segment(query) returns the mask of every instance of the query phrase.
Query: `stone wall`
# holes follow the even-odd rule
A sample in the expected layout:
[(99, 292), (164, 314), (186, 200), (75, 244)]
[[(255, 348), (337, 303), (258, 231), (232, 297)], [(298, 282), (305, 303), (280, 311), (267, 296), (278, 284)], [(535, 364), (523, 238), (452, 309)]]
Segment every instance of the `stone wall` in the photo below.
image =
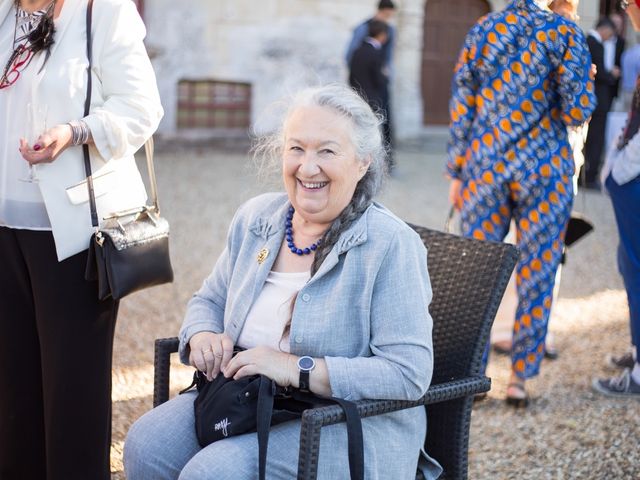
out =
[[(145, 20), (148, 30), (146, 42), (151, 52), (166, 113), (159, 131), (169, 137), (176, 134), (177, 84), (180, 79), (198, 80), (203, 79), (252, 83), (252, 120), (267, 129), (274, 120), (262, 114), (270, 104), (288, 93), (307, 85), (346, 81), (347, 75), (344, 54), (353, 27), (374, 13), (376, 0), (235, 0), (231, 1), (191, 0), (187, 3), (164, 0), (146, 0), (145, 5)], [(393, 85), (394, 113), (397, 132), (401, 138), (415, 135), (421, 130), (421, 120), (419, 83), (423, 8), (422, 0), (398, 0), (399, 11), (397, 16), (398, 38), (396, 53), (396, 77)]]
[[(247, 82), (252, 84), (252, 123), (263, 129), (271, 128), (275, 121), (268, 108), (274, 101), (304, 86), (332, 82), (346, 82), (347, 74), (344, 55), (353, 27), (374, 13), (377, 0), (191, 0), (184, 2), (169, 0), (146, 0), (145, 5), (145, 20), (148, 30), (146, 42), (153, 58), (165, 112), (159, 131), (166, 137), (176, 136), (177, 85), (180, 80), (209, 80)], [(395, 53), (395, 75), (392, 85), (393, 119), (398, 139), (417, 137), (423, 132), (420, 78), (425, 0), (397, 0), (398, 12), (395, 22), (397, 29), (397, 41)], [(590, 28), (597, 14), (597, 0), (582, 0), (580, 10), (583, 28)], [(506, 6), (507, 0), (489, 0), (493, 10)]]

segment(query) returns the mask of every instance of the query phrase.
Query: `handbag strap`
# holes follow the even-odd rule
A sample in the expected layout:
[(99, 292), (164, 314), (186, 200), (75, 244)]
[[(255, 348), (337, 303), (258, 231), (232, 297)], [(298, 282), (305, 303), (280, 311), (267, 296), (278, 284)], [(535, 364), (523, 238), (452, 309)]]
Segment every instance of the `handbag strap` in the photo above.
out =
[[(355, 403), (335, 397), (325, 399), (339, 404), (345, 412), (348, 440), (348, 452), (350, 476), (351, 480), (364, 480), (364, 457), (363, 436), (361, 420)], [(261, 376), (257, 409), (257, 431), (259, 451), (259, 480), (265, 480), (267, 452), (271, 418), (272, 416), (276, 384), (265, 376)], [(291, 395), (296, 398), (297, 390)]]
[(266, 464), (267, 452), (270, 429), (270, 425), (273, 409), (273, 405), (275, 392), (273, 391), (274, 386), (271, 380), (266, 377), (261, 375), (260, 382), (257, 409), (257, 422), (256, 427), (258, 440), (259, 454), (259, 480), (265, 480), (266, 476)]
[(444, 226), (444, 232), (449, 233), (453, 233), (452, 228), (452, 222), (456, 211), (454, 206), (452, 205), (448, 213)]
[[(92, 86), (92, 77), (91, 73), (92, 63), (92, 32), (91, 34), (93, 0), (88, 0), (86, 16), (86, 45), (88, 62), (87, 71), (87, 91), (85, 100), (84, 117), (88, 116), (91, 102)], [(99, 227), (98, 219), (91, 167), (88, 144), (83, 144), (83, 149), (85, 172), (89, 194), (89, 201), (91, 213), (92, 227)]]
[[(87, 89), (84, 110), (84, 117), (88, 116), (90, 112), (91, 99), (92, 93), (92, 32), (91, 34), (93, 0), (88, 0), (86, 18), (86, 45), (88, 62), (87, 71)], [(146, 160), (151, 189), (152, 208), (155, 214), (159, 215), (160, 211), (157, 190), (157, 185), (153, 161), (154, 145), (152, 136), (145, 143), (145, 148)], [(85, 173), (87, 180), (87, 186), (89, 194), (89, 201), (91, 216), (92, 226), (97, 228), (99, 225), (92, 174), (90, 159), (89, 148), (87, 144), (83, 144), (83, 150)]]

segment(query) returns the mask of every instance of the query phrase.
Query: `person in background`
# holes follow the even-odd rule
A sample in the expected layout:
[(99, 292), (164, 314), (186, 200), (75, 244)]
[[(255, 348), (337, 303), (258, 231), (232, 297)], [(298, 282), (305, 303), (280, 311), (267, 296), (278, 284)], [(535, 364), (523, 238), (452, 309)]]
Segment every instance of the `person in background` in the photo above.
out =
[(605, 140), (607, 116), (611, 108), (621, 70), (615, 64), (614, 49), (609, 49), (610, 54), (606, 55), (605, 45), (608, 40), (615, 36), (615, 26), (609, 18), (602, 18), (597, 22), (595, 30), (590, 31), (587, 40), (593, 63), (596, 67), (595, 84), (595, 91), (597, 99), (597, 105), (589, 124), (589, 129), (586, 140), (584, 152), (585, 156), (585, 187), (587, 188), (599, 190), (598, 175), (605, 145)]
[(460, 209), (463, 235), (483, 240), (503, 241), (512, 219), (516, 220), (517, 244), (521, 252), (516, 271), (518, 301), (511, 353), (512, 370), (507, 393), (507, 403), (523, 408), (529, 403), (524, 381), (538, 374), (543, 355), (556, 271), (562, 257), (564, 234), (573, 202), (572, 176), (575, 169), (567, 136), (567, 125), (582, 125), (594, 111), (596, 99), (590, 74), (591, 60), (583, 34), (576, 24), (550, 12), (546, 0), (512, 0), (503, 11), (482, 17), (466, 36), (454, 74), (450, 107), (451, 122), (447, 169), (451, 182), (449, 196), (451, 203)]
[(92, 11), (92, 101), (88, 116), (83, 116), (87, 89), (86, 0), (0, 0), (0, 253), (0, 479), (5, 480), (108, 480), (110, 476), (112, 350), (118, 302), (111, 299), (99, 301), (97, 281), (84, 280), (89, 242), (93, 230), (83, 160), (83, 144), (89, 145), (99, 217), (144, 205), (146, 193), (133, 155), (155, 131), (163, 114), (153, 69), (144, 45), (145, 28), (133, 2), (126, 0), (95, 1)]
[[(517, 291), (514, 272), (509, 282), (492, 328), (491, 335), (491, 342), (493, 351), (499, 354), (509, 355), (511, 351), (512, 336), (515, 314), (517, 307)], [(582, 126), (567, 126), (568, 139), (574, 159), (575, 171), (573, 178), (574, 195), (577, 195), (578, 187), (578, 174), (584, 163), (583, 149), (589, 122), (585, 122)], [(554, 0), (549, 6), (550, 10), (575, 23), (579, 20), (578, 12), (579, 0)], [(552, 360), (558, 358), (559, 353), (556, 347), (553, 335), (549, 331), (545, 341), (545, 358)], [(563, 262), (558, 266), (553, 294), (554, 304), (559, 292)], [(516, 243), (516, 231), (514, 222), (512, 221), (509, 233), (504, 240), (510, 243)], [(592, 67), (592, 79), (595, 75), (595, 67)], [(566, 252), (562, 259), (566, 260)]]
[[(357, 399), (419, 399), (429, 387), (433, 367), (432, 320), (427, 310), (432, 296), (424, 246), (418, 235), (404, 222), (373, 200), (385, 175), (381, 120), (360, 96), (346, 85), (332, 85), (300, 91), (292, 100), (278, 131), (262, 139), (255, 150), (259, 160), (281, 166), (285, 192), (263, 194), (241, 205), (231, 222), (226, 245), (212, 272), (189, 303), (180, 334), (180, 358), (212, 378), (219, 374), (235, 378), (261, 373), (282, 386), (307, 389), (318, 395)], [(124, 463), (127, 480), (202, 480), (255, 478), (258, 461), (257, 433), (250, 433), (226, 438), (202, 448), (196, 439), (193, 401), (197, 392), (187, 392), (149, 411), (131, 427), (124, 446)], [(424, 455), (426, 412), (423, 407), (362, 419), (366, 478), (415, 478), (418, 467), (427, 480), (436, 479), (443, 470)], [(300, 432), (299, 419), (272, 427), (267, 464), (270, 480), (296, 478)], [(349, 477), (347, 438), (344, 423), (323, 428), (317, 478), (336, 479)], [(246, 349), (231, 357), (235, 345)], [(302, 356), (312, 367), (301, 368)]]
[(640, 79), (638, 79), (626, 128), (618, 140), (617, 147), (610, 152), (602, 172), (602, 182), (610, 196), (613, 206), (619, 234), (619, 242), (617, 254), (618, 268), (623, 279), (628, 301), (630, 324), (630, 337), (635, 348), (625, 355), (610, 358), (610, 365), (624, 369), (619, 376), (593, 380), (592, 385), (597, 392), (609, 396), (632, 398), (640, 399), (640, 223), (640, 132)]
[(388, 38), (388, 25), (382, 21), (372, 20), (369, 24), (369, 34), (353, 54), (350, 65), (349, 83), (367, 102), (374, 112), (381, 111), (383, 107), (388, 78), (383, 72), (383, 58), (382, 47)]
[(396, 31), (392, 21), (396, 13), (396, 7), (392, 0), (380, 0), (377, 9), (376, 14), (371, 18), (358, 25), (354, 30), (345, 55), (346, 65), (350, 68), (354, 53), (358, 49), (369, 34), (369, 23), (374, 20), (385, 22), (388, 26), (387, 40), (383, 43), (381, 48), (383, 61), (382, 70), (387, 79), (382, 98), (381, 110), (384, 115), (383, 132), (386, 145), (388, 151), (387, 164), (390, 171), (394, 168), (393, 151), (393, 132), (391, 114), (391, 105), (390, 84), (393, 77), (393, 56), (396, 38)]
[(640, 75), (640, 34), (636, 34), (636, 39), (637, 43), (623, 52), (621, 60), (622, 68), (621, 92), (622, 102), (624, 110), (627, 111), (631, 109), (631, 104), (636, 85), (636, 81)]

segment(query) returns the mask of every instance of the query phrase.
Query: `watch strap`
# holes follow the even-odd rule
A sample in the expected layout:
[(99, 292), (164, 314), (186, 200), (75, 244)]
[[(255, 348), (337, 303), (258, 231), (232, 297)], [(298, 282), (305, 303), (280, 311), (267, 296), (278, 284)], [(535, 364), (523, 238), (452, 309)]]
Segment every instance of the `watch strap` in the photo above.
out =
[(299, 389), (303, 391), (309, 391), (310, 373), (308, 370), (300, 370), (299, 381)]

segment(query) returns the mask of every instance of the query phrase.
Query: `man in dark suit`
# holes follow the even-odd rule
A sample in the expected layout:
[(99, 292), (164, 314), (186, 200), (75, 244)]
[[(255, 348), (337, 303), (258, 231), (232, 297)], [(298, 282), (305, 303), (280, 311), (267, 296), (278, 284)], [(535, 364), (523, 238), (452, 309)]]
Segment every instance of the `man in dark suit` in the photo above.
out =
[(396, 32), (391, 22), (396, 13), (396, 6), (392, 0), (380, 0), (375, 15), (361, 23), (355, 28), (346, 53), (346, 61), (349, 68), (351, 67), (351, 63), (355, 50), (359, 48), (364, 40), (369, 34), (369, 24), (373, 21), (381, 21), (388, 25), (388, 35), (386, 41), (382, 43), (383, 71), (388, 78), (384, 93), (381, 108), (386, 113), (383, 125), (384, 136), (389, 148), (389, 155), (392, 156), (392, 144), (393, 132), (391, 114), (391, 79), (394, 77), (393, 72), (393, 52), (395, 44)]
[(598, 188), (597, 178), (605, 144), (605, 137), (607, 116), (615, 96), (615, 87), (620, 76), (620, 69), (615, 64), (608, 69), (605, 60), (605, 52), (604, 43), (615, 35), (615, 26), (609, 18), (601, 18), (596, 25), (596, 29), (590, 32), (587, 38), (587, 42), (592, 58), (592, 62), (596, 65), (597, 71), (595, 78), (595, 92), (597, 99), (597, 106), (592, 116), (585, 144), (585, 187), (590, 188)]
[[(370, 20), (369, 25), (368, 35), (354, 52), (350, 64), (349, 84), (367, 101), (373, 110), (382, 113), (386, 119), (387, 113), (386, 91), (388, 79), (384, 69), (384, 54), (382, 48), (388, 38), (388, 25), (384, 22), (377, 20)], [(391, 145), (391, 139), (387, 129), (383, 129), (385, 136), (385, 142), (390, 151)], [(391, 159), (388, 166), (390, 170), (394, 166)]]
[[(622, 68), (621, 59), (625, 48), (626, 42), (624, 38), (624, 18), (619, 14), (615, 12), (609, 15), (609, 18), (613, 23), (615, 27), (615, 36), (609, 41), (613, 41), (614, 57), (614, 65), (618, 67), (621, 72)], [(614, 88), (614, 97), (618, 97), (620, 84), (620, 77), (619, 77)]]

